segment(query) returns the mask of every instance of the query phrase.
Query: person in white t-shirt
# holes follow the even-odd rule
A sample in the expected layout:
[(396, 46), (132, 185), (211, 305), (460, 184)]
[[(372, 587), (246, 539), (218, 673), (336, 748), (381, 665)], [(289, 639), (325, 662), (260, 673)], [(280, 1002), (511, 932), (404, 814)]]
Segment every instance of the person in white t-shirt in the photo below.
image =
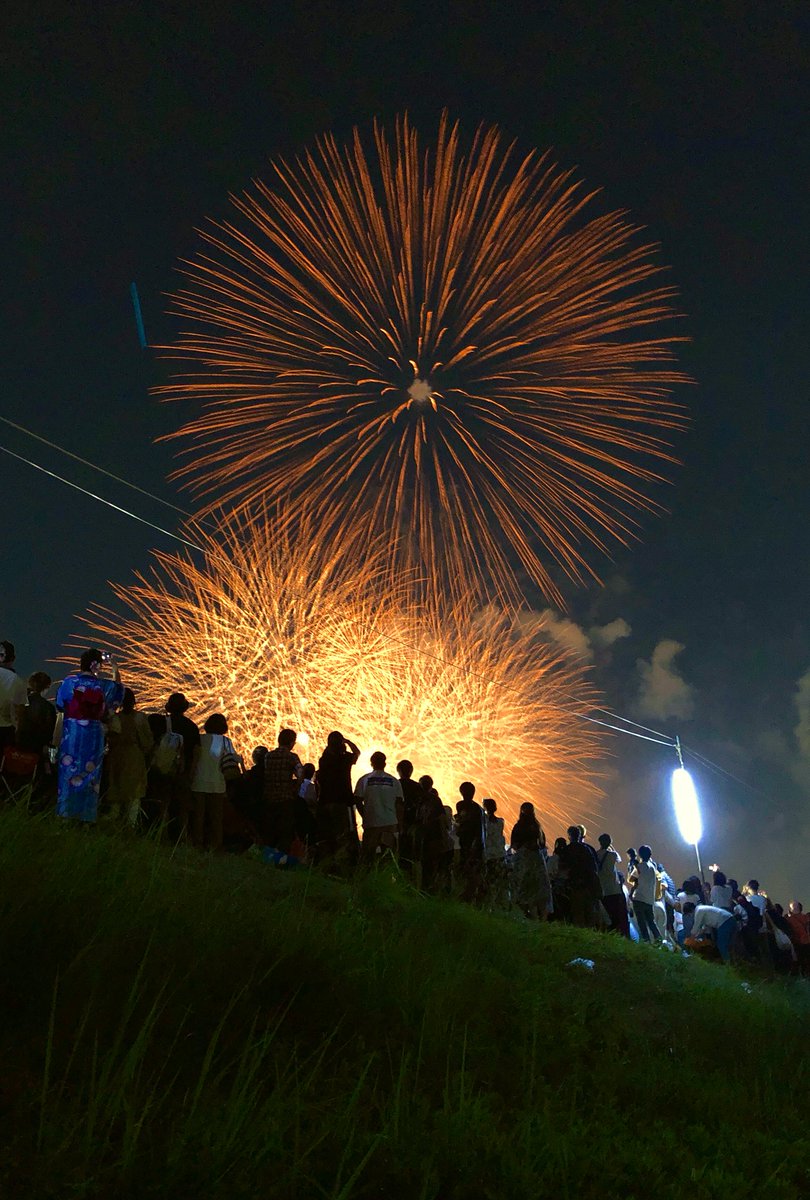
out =
[(401, 828), (404, 808), (403, 790), (399, 780), (385, 771), (386, 755), (378, 751), (371, 755), (372, 771), (362, 776), (357, 782), (354, 793), (363, 824), (362, 855), (368, 860), (372, 859), (377, 851), (396, 850), (398, 834)]
[(641, 845), (638, 850), (638, 859), (629, 877), (629, 882), (632, 888), (632, 901), (636, 922), (641, 939), (646, 942), (654, 941), (658, 945), (663, 939), (655, 920), (654, 909), (656, 898), (657, 872), (651, 860), (652, 851), (648, 845)]
[(751, 904), (759, 910), (762, 918), (762, 926), (763, 930), (765, 926), (765, 916), (767, 909), (767, 898), (759, 893), (760, 886), (759, 881), (755, 879), (750, 879), (744, 890), (748, 900)]
[[(694, 908), (704, 903), (701, 880), (696, 875), (684, 880), (681, 890), (676, 895), (676, 908), (681, 917), (680, 929), (678, 930), (677, 939), (679, 945), (683, 946), (685, 938), (691, 935), (694, 918)], [(692, 908), (688, 912), (684, 912), (686, 904), (691, 904)]]
[(733, 910), (733, 889), (729, 884), (726, 876), (721, 870), (716, 870), (713, 874), (710, 895), (710, 904), (717, 907), (725, 909), (730, 912)]
[(27, 700), (26, 682), (18, 677), (13, 665), (15, 661), (15, 647), (10, 641), (0, 641), (0, 757), (5, 748), (15, 744), (17, 730), (22, 719)]
[(611, 922), (611, 929), (626, 937), (630, 937), (627, 909), (622, 886), (617, 872), (621, 859), (613, 844), (609, 834), (605, 833), (599, 836), (599, 849), (597, 853), (599, 868), (599, 877), (602, 889), (602, 903)]
[(220, 713), (214, 713), (206, 720), (199, 744), (194, 750), (191, 774), (191, 787), (193, 798), (191, 833), (193, 842), (197, 847), (217, 851), (222, 848), (223, 840), (224, 810), (226, 795), (226, 782), (221, 763), (224, 754), (235, 754), (233, 746), (227, 735), (228, 727), (226, 718)]
[(694, 913), (694, 920), (690, 937), (696, 940), (711, 935), (724, 962), (729, 962), (731, 941), (737, 930), (737, 922), (733, 915), (724, 908), (713, 905), (700, 905), (696, 907), (688, 902), (684, 905), (684, 914)]

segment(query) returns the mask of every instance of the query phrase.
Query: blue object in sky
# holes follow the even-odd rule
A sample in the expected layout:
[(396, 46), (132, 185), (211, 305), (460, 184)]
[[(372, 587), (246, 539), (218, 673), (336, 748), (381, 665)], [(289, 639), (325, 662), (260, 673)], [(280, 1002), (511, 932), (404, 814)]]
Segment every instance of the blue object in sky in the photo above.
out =
[(135, 316), (140, 344), (142, 349), (147, 349), (147, 343), (139, 296), (136, 284), (133, 280), (130, 287), (130, 290)]

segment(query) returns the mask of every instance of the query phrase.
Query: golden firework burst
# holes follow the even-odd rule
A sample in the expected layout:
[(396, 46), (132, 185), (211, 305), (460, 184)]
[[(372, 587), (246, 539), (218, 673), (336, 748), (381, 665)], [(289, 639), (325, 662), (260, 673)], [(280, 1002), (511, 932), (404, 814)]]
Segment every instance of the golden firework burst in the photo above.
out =
[(316, 762), (330, 730), (339, 728), (363, 749), (362, 769), (373, 749), (384, 749), (392, 766), (400, 756), (411, 758), (418, 773), (432, 774), (445, 800), (455, 804), (459, 782), (470, 777), (483, 795), (494, 795), (506, 817), (514, 817), (521, 802), (531, 799), (545, 815), (562, 819), (592, 804), (598, 792), (596, 760), (602, 744), (596, 728), (573, 715), (587, 710), (594, 698), (583, 665), (546, 643), (541, 636), (519, 637), (515, 617), (493, 607), (482, 611), (460, 603), (444, 611), (418, 608), (403, 587), (380, 595), (379, 578), (386, 567), (385, 551), (350, 536), (338, 553), (328, 554), (310, 526), (293, 534), (289, 522), (268, 520), (247, 523), (231, 517), (213, 534), (197, 523), (186, 531), (202, 552), (156, 553), (153, 569), (130, 585), (115, 586), (119, 610), (94, 609), (86, 620), (95, 638), (115, 650), (141, 707), (161, 707), (171, 691), (183, 689), (192, 700), (197, 721), (214, 711), (224, 711), (237, 747), (247, 756), (256, 744), (273, 745), (280, 726), (298, 730), (299, 754)]
[(480, 128), (465, 151), (459, 127), (443, 117), (433, 149), (423, 147), (408, 118), (399, 119), (392, 137), (376, 125), (370, 152), (357, 133), (346, 148), (329, 135), (292, 164), (276, 163), (271, 180), (234, 199), (234, 217), (205, 231), (206, 250), (185, 267), (187, 282), (175, 300), (184, 327), (170, 354), (184, 362), (184, 373), (162, 390), (164, 398), (191, 401), (197, 410), (181, 431), (189, 460), (179, 473), (195, 488), (203, 505), (293, 501), (293, 510), (312, 514), (327, 545), (343, 538), (347, 527), (391, 539), (388, 580), (413, 572), (446, 594), (519, 601), (528, 583), (559, 604), (558, 571), (578, 582), (593, 574), (592, 553), (634, 536), (637, 510), (655, 507), (649, 495), (684, 412), (668, 396), (683, 376), (673, 367), (672, 296), (651, 251), (620, 212), (589, 215), (594, 195), (535, 151), (520, 157), (495, 128)]

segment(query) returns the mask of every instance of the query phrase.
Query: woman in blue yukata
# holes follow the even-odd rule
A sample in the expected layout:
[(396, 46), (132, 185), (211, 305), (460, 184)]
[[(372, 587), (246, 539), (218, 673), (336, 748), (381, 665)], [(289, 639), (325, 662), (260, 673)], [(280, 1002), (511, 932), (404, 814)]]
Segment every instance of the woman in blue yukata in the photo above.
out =
[(63, 717), (63, 726), (58, 755), (58, 790), (57, 815), (89, 823), (96, 820), (105, 743), (106, 723), (123, 702), (124, 692), (117, 666), (110, 660), (105, 664), (112, 673), (113, 678), (102, 678), (100, 673), (105, 656), (98, 649), (92, 648), (81, 655), (79, 672), (66, 677), (59, 688), (55, 705)]

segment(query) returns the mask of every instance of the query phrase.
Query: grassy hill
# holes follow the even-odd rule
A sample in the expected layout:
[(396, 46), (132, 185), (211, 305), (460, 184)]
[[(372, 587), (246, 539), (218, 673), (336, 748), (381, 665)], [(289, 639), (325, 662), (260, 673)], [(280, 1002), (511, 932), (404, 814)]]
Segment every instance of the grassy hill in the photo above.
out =
[[(203, 856), (0, 812), (0, 1140), (0, 1193), (10, 1197), (355, 1198), (412, 1197), (416, 1200), (517, 1200), (536, 1196), (699, 1200), (715, 1196), (792, 1198), (810, 1194), (809, 1087), (810, 986), (759, 982), (748, 992), (734, 971), (584, 931), (533, 925), (417, 895), (389, 868), (346, 884), (305, 872), (285, 874), (251, 861)], [(595, 960), (594, 971), (567, 964), (578, 955)]]

